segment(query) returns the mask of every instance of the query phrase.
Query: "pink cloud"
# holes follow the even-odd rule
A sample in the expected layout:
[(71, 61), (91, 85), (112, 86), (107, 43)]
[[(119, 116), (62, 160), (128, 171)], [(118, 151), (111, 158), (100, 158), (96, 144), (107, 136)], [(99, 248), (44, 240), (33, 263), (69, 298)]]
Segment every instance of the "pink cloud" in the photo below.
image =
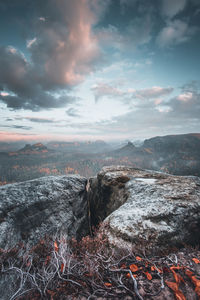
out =
[(42, 32), (40, 42), (32, 44), (33, 59), (37, 62), (40, 58), (39, 53), (44, 57), (44, 66), (45, 76), (51, 80), (53, 84), (70, 85), (74, 85), (83, 80), (85, 75), (90, 73), (93, 69), (95, 61), (99, 60), (100, 54), (100, 49), (98, 44), (98, 40), (93, 32), (93, 26), (98, 22), (98, 15), (102, 12), (97, 4), (99, 1), (95, 0), (96, 4), (95, 9), (92, 9), (88, 0), (80, 0), (66, 1), (60, 0), (62, 1), (53, 1), (54, 7), (59, 13), (62, 16), (56, 24), (48, 23), (46, 22)]
[(192, 100), (193, 96), (193, 93), (191, 92), (187, 92), (182, 94), (181, 94), (176, 98), (180, 101), (185, 102), (190, 102), (188, 101)]

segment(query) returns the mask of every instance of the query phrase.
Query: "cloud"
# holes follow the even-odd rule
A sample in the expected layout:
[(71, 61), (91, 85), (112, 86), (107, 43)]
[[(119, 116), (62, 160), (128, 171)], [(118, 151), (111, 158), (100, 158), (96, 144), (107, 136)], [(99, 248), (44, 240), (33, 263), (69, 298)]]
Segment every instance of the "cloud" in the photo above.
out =
[(108, 84), (104, 83), (98, 83), (92, 87), (92, 91), (93, 91), (95, 96), (95, 100), (96, 102), (101, 98), (105, 96), (110, 97), (121, 97), (126, 94), (121, 90)]
[(36, 89), (36, 90), (32, 92), (32, 90), (28, 91), (24, 94), (24, 90), (23, 89), (21, 93), (18, 94), (21, 96), (12, 95), (4, 96), (0, 95), (0, 100), (10, 108), (14, 110), (24, 109), (26, 110), (39, 111), (43, 109), (60, 108), (72, 103), (78, 101), (78, 98), (67, 95), (59, 96), (58, 97), (51, 94), (40, 89)]
[(22, 117), (21, 119), (25, 119), (31, 121), (31, 122), (40, 123), (54, 123), (55, 121), (51, 119), (44, 118), (32, 117), (23, 117), (25, 118)]
[(136, 5), (137, 1), (138, 0), (120, 0), (121, 12), (123, 14), (125, 14), (126, 10), (127, 9), (128, 9), (132, 6)]
[(5, 128), (10, 128), (17, 129), (30, 130), (33, 128), (29, 126), (17, 125), (0, 125), (1, 129), (2, 127)]
[(175, 16), (182, 11), (185, 7), (187, 3), (187, 0), (162, 0), (162, 13), (166, 16), (170, 18), (174, 17)]
[(27, 48), (31, 48), (31, 47), (35, 42), (36, 44), (37, 38), (34, 38), (32, 39), (27, 41)]
[(172, 87), (162, 88), (164, 87), (155, 86), (154, 87), (145, 89), (138, 90), (134, 92), (135, 97), (145, 99), (158, 98), (162, 96), (166, 96), (173, 92), (173, 88)]
[(93, 27), (98, 21), (98, 19), (105, 9), (106, 5), (106, 1), (102, 1), (100, 7), (100, 1), (96, 0), (92, 3), (87, 0), (54, 0), (42, 3), (42, 7), (45, 12), (45, 17), (38, 16), (36, 19), (33, 13), (34, 33), (34, 37), (27, 40), (27, 48), (30, 52), (31, 57), (31, 61), (27, 60), (22, 53), (13, 47), (0, 47), (0, 69), (5, 71), (0, 73), (0, 85), (2, 89), (8, 91), (9, 95), (6, 96), (1, 93), (0, 100), (6, 104), (9, 108), (16, 109), (29, 109), (35, 111), (43, 109), (61, 107), (65, 106), (72, 101), (76, 101), (76, 99), (68, 95), (58, 97), (54, 96), (54, 92), (66, 89), (70, 90), (73, 86), (78, 84), (84, 80), (85, 76), (91, 73), (95, 68), (100, 59), (101, 53), (97, 38), (93, 32)]
[(71, 117), (80, 117), (80, 116), (77, 112), (77, 110), (73, 108), (69, 108), (66, 112), (67, 115)]
[(89, 74), (94, 68), (95, 62), (99, 61), (100, 51), (97, 38), (93, 33), (92, 27), (98, 22), (98, 14), (100, 9), (97, 5), (92, 9), (87, 0), (75, 0), (71, 1), (61, 0), (59, 1), (53, 0), (46, 6), (46, 13), (48, 16), (44, 22), (39, 22), (37, 34), (37, 43), (33, 44), (30, 50), (32, 55), (32, 60), (39, 71), (41, 70), (40, 74), (43, 86), (46, 88), (50, 88), (60, 86), (72, 86), (79, 83), (84, 79), (85, 75)]
[(112, 133), (112, 137), (116, 136), (123, 131), (123, 138), (127, 137), (132, 138), (137, 137), (141, 138), (142, 137), (159, 135), (179, 133), (194, 132), (199, 132), (200, 112), (200, 94), (195, 94), (186, 101), (180, 100), (180, 95), (169, 100), (167, 104), (154, 105), (154, 102), (148, 102), (148, 105), (145, 104), (137, 107), (137, 109), (133, 109), (124, 115), (113, 118), (110, 124), (102, 127), (102, 132), (107, 132), (108, 135)]
[(193, 96), (193, 93), (189, 92), (185, 92), (187, 93), (180, 94), (177, 98), (177, 100), (185, 102), (190, 102), (188, 101), (192, 100)]
[(161, 30), (157, 38), (157, 44), (161, 47), (168, 47), (180, 44), (185, 42), (191, 39), (191, 38), (196, 32), (197, 31), (196, 27), (189, 27), (187, 23), (180, 20), (175, 20), (173, 21), (169, 21), (165, 27)]
[[(149, 88), (138, 90), (136, 90), (132, 88), (130, 88), (125, 91), (113, 86), (102, 82), (103, 83), (99, 83), (92, 87), (92, 91), (93, 91), (95, 96), (95, 100), (97, 101), (103, 97), (117, 98), (123, 101), (124, 102), (130, 101), (135, 98), (144, 100), (149, 101), (147, 100), (152, 99), (157, 100), (154, 104), (158, 104), (163, 101), (162, 100), (158, 98), (167, 96), (173, 92), (173, 88), (171, 87), (164, 88), (162, 87), (156, 86)], [(141, 105), (141, 102), (137, 104)]]
[(187, 119), (194, 120), (198, 120), (199, 123), (200, 119), (200, 92), (194, 91), (192, 92), (184, 92), (180, 94), (176, 97), (172, 98), (169, 103), (172, 108), (172, 115), (177, 117), (184, 118), (185, 122)]
[(145, 13), (141, 16), (136, 17), (128, 23), (128, 25), (124, 28), (117, 27), (110, 24), (106, 27), (102, 28), (98, 31), (98, 37), (101, 44), (107, 47), (114, 48), (121, 51), (128, 51), (130, 52), (138, 47), (142, 45), (148, 44), (152, 38), (153, 22), (152, 14), (148, 12), (149, 13)]
[(161, 87), (153, 87), (148, 89), (136, 90), (130, 90), (133, 105), (130, 108), (129, 112), (123, 115), (114, 117), (107, 123), (98, 126), (96, 134), (105, 134), (105, 131), (108, 136), (119, 138), (119, 136), (123, 136), (123, 138), (140, 137), (169, 134), (177, 132), (181, 133), (190, 132), (199, 132), (200, 110), (200, 92), (197, 87), (196, 83), (192, 82), (182, 87), (181, 92), (172, 98), (168, 98), (174, 90), (170, 87), (165, 88)]

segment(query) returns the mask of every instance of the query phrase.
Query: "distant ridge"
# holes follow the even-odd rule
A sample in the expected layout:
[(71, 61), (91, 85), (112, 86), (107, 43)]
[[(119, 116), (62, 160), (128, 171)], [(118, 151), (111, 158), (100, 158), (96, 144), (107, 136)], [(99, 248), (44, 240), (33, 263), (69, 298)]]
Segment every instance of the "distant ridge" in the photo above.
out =
[(26, 154), (32, 153), (31, 154), (35, 152), (48, 152), (48, 148), (44, 145), (41, 143), (37, 143), (32, 145), (31, 144), (27, 144), (21, 149), (16, 152)]

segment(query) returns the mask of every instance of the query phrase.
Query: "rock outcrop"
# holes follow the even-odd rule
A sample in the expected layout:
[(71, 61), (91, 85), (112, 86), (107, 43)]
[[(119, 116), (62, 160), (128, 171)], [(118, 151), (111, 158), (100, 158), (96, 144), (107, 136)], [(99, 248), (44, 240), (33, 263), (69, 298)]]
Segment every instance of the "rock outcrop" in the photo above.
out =
[(0, 248), (9, 248), (20, 242), (24, 242), (33, 244), (46, 235), (56, 234), (63, 232), (71, 237), (80, 238), (88, 233), (88, 225), (87, 196), (86, 189), (87, 179), (84, 178), (77, 175), (72, 175), (68, 176), (55, 176), (45, 177), (21, 183), (11, 184), (0, 187)]
[[(90, 179), (89, 192), (87, 188), (87, 179), (76, 175), (45, 177), (21, 183), (7, 185), (0, 187), (0, 247), (6, 249), (11, 247), (20, 242), (34, 244), (46, 235), (64, 233), (71, 237), (80, 238), (89, 233), (90, 225), (96, 225), (102, 222), (107, 225), (107, 233), (111, 242), (118, 245), (121, 241), (130, 245), (145, 241), (149, 246), (156, 247), (180, 246), (184, 243), (194, 245), (200, 243), (200, 178), (192, 176), (175, 176), (163, 173), (120, 166), (103, 168), (96, 178)], [(88, 211), (91, 217), (89, 225)]]
[(192, 176), (175, 176), (163, 173), (126, 167), (106, 167), (94, 178), (90, 179), (90, 191), (89, 196), (90, 200), (91, 218), (92, 223), (96, 224), (104, 220), (103, 223), (107, 225), (107, 234), (111, 243), (119, 245), (128, 246), (139, 243), (142, 241), (148, 243), (148, 246), (166, 248), (172, 246), (180, 246), (184, 243), (193, 245), (200, 243), (200, 178)]

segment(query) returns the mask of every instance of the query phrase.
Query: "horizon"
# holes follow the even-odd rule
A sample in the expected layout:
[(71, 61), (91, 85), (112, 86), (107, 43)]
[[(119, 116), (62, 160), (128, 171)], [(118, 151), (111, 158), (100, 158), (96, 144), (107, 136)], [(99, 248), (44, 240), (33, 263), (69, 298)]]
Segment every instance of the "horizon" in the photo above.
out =
[(153, 1), (137, 0), (62, 0), (42, 1), (38, 0), (6, 1), (0, 0), (0, 112), (1, 116), (0, 131), (0, 141), (10, 142), (21, 141), (89, 141), (102, 140), (107, 141), (142, 140), (157, 136), (196, 133), (200, 132), (200, 70), (198, 66), (200, 49), (200, 2), (196, 0), (157, 0)]
[(1, 140), (0, 138), (0, 143), (4, 143), (4, 142), (9, 144), (16, 143), (24, 143), (24, 145), (28, 144), (32, 144), (31, 145), (42, 143), (40, 144), (54, 143), (58, 142), (59, 143), (63, 143), (61, 142), (68, 143), (86, 143), (105, 142), (106, 144), (125, 143), (129, 143), (129, 142), (133, 143), (138, 141), (142, 142), (146, 140), (151, 139), (158, 137), (176, 136), (189, 135), (196, 135), (200, 136), (200, 132), (188, 132), (190, 133), (172, 134), (162, 135), (158, 135), (147, 137), (140, 137), (142, 138), (133, 137), (129, 139), (124, 139), (126, 138), (111, 140), (113, 139), (94, 139), (96, 138), (90, 139), (64, 139), (44, 139), (44, 140), (36, 138), (31, 140), (32, 139), (23, 139), (9, 140)]

